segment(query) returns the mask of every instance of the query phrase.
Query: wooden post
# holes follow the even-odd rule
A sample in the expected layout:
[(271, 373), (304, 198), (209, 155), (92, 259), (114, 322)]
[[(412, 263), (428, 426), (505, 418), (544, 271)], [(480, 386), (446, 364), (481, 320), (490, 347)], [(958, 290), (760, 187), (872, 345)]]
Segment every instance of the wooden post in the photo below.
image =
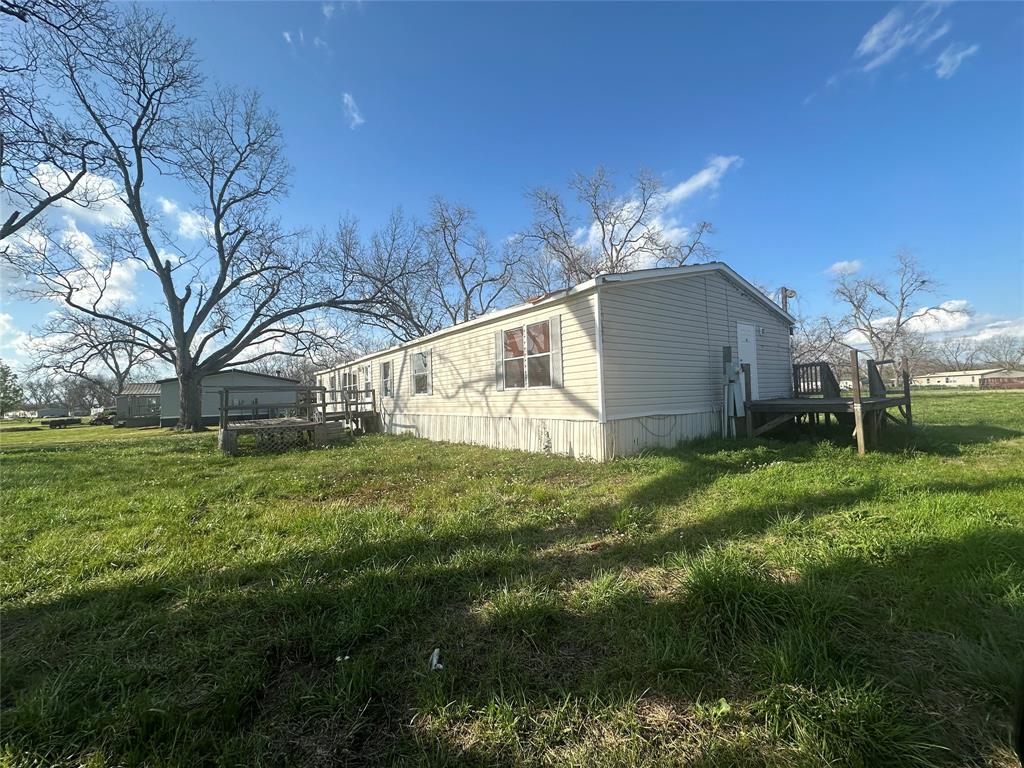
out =
[(908, 359), (904, 356), (901, 360), (901, 370), (905, 403), (905, 418), (908, 432), (912, 432), (913, 424), (911, 405), (909, 365)]
[(723, 400), (721, 430), (723, 439), (734, 435), (735, 431), (735, 423), (732, 421), (733, 415), (730, 411), (732, 405), (731, 400), (731, 391), (730, 380), (732, 361), (731, 346), (723, 346), (722, 351), (722, 386)]
[(853, 408), (858, 454), (863, 456), (866, 452), (866, 444), (865, 425), (862, 411), (861, 392), (861, 384), (859, 376), (858, 350), (852, 348), (850, 352), (853, 394)]
[(218, 446), (222, 452), (228, 455), (237, 455), (237, 434), (233, 431), (226, 429), (221, 429), (218, 434)]
[(223, 430), (227, 428), (228, 420), (228, 410), (230, 401), (229, 396), (229, 390), (225, 388), (221, 390), (221, 401), (220, 428)]
[(746, 429), (747, 439), (753, 438), (753, 416), (750, 409), (751, 395), (751, 373), (749, 363), (742, 363), (741, 367), (744, 379), (744, 404)]

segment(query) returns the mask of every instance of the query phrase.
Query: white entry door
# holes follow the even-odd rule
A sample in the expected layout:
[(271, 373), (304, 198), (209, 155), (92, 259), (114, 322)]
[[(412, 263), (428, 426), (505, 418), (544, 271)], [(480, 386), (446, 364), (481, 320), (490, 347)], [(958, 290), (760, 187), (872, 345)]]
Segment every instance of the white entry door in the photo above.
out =
[(756, 331), (754, 324), (738, 323), (737, 328), (738, 351), (739, 363), (749, 363), (751, 374), (751, 388), (750, 399), (759, 399), (757, 356)]

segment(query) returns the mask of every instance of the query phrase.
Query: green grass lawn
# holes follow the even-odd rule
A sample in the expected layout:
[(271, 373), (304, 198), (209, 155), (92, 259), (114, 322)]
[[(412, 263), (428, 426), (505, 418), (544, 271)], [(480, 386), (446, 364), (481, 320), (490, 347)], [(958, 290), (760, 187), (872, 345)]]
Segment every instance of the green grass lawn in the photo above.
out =
[[(2, 434), (2, 673), (0, 762), (12, 765), (562, 765), (813, 766), (1014, 765), (1009, 745), (1010, 710), (1024, 662), (1024, 394), (937, 392), (915, 397), (916, 436), (910, 443), (893, 432), (886, 450), (857, 458), (847, 439), (700, 443), (672, 452), (598, 465), (557, 458), (373, 435), (327, 449), (227, 458), (216, 453), (213, 436), (95, 428)], [(432, 649), (440, 648), (441, 670), (427, 668)]]
[(161, 436), (166, 437), (170, 434), (170, 430), (157, 427), (114, 429), (111, 425), (93, 426), (88, 425), (88, 419), (83, 419), (82, 425), (73, 425), (60, 429), (53, 429), (40, 425), (39, 420), (4, 423), (0, 422), (0, 450), (18, 447), (37, 447), (85, 442), (103, 441), (108, 442), (142, 437)]

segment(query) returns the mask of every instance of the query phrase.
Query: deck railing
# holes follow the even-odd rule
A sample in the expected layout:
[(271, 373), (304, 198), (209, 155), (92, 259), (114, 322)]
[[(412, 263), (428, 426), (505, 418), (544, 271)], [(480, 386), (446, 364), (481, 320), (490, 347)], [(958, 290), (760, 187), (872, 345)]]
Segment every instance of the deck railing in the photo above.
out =
[(827, 362), (813, 362), (811, 363), (797, 363), (793, 365), (793, 385), (795, 397), (804, 397), (819, 396), (827, 398), (841, 397), (838, 381)]
[[(203, 387), (205, 391), (212, 389), (219, 393), (219, 425), (221, 429), (226, 429), (233, 415), (244, 420), (252, 420), (262, 418), (276, 418), (282, 416), (292, 416), (312, 422), (325, 420), (325, 388), (316, 386), (299, 385), (291, 386), (272, 386), (261, 385), (214, 388)], [(294, 401), (272, 398), (270, 402), (259, 402), (259, 395), (266, 393), (295, 393)], [(232, 403), (232, 395), (245, 395), (255, 395), (251, 403)]]
[(326, 395), (323, 405), (325, 409), (325, 415), (328, 420), (338, 420), (342, 419), (350, 421), (377, 413), (376, 393), (374, 389), (365, 389), (325, 390)]

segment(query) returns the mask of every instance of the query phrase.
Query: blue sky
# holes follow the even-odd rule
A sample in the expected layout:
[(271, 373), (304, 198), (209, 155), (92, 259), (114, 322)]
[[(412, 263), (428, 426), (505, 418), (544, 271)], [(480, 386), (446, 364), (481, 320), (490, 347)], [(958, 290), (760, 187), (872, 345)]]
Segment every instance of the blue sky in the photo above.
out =
[[(282, 123), (295, 175), (281, 216), (295, 228), (330, 225), (346, 212), (358, 217), (369, 231), (397, 205), (419, 215), (434, 193), (471, 206), (495, 241), (525, 227), (531, 216), (522, 192), (533, 185), (563, 186), (570, 173), (606, 165), (623, 178), (645, 166), (672, 188), (708, 167), (713, 158), (740, 158), (680, 202), (673, 215), (683, 224), (709, 218), (719, 230), (712, 243), (733, 268), (765, 286), (794, 285), (805, 313), (830, 309), (828, 267), (840, 261), (877, 273), (901, 247), (913, 251), (943, 282), (942, 298), (968, 302), (976, 317), (955, 330), (974, 333), (994, 322), (1024, 322), (1024, 4), (758, 3), (677, 4), (180, 2), (163, 5), (182, 33), (194, 37), (208, 76), (223, 83), (259, 89)], [(11, 356), (14, 339), (40, 318), (45, 308), (7, 300), (0, 355)], [(150, 192), (177, 200), (180, 191), (157, 178)]]

